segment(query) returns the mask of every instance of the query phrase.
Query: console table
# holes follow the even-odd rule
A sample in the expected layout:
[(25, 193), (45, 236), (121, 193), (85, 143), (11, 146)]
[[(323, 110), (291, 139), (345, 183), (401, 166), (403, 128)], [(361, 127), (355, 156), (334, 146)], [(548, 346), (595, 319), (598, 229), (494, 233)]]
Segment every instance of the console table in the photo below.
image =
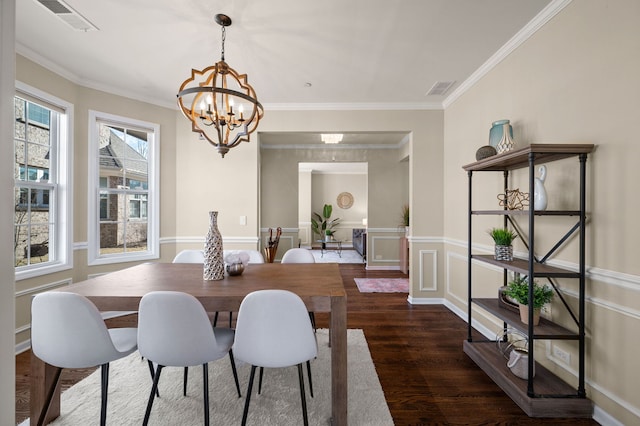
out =
[(331, 245), (335, 246), (335, 250), (334, 250), (341, 258), (342, 248), (342, 240), (318, 240), (315, 242), (321, 243), (321, 257), (323, 257), (325, 252), (328, 251), (328, 246)]

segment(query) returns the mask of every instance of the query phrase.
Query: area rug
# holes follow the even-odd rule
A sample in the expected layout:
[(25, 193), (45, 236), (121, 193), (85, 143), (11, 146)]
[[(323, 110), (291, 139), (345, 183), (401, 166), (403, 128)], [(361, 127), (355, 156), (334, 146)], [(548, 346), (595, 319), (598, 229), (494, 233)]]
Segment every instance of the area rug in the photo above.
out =
[(335, 263), (362, 264), (363, 260), (357, 251), (348, 249), (342, 250), (341, 254), (339, 254), (333, 250), (325, 250), (323, 255), (319, 249), (317, 250), (310, 250), (314, 256), (316, 263)]
[(409, 293), (409, 280), (406, 278), (354, 278), (360, 292), (365, 293), (380, 292), (384, 293), (399, 292)]
[[(362, 330), (348, 330), (348, 413), (349, 425), (394, 425)], [(107, 425), (141, 425), (151, 387), (151, 380), (147, 365), (137, 352), (111, 364), (110, 372)], [(282, 369), (265, 369), (261, 395), (252, 395), (248, 421), (249, 425), (274, 426), (302, 424), (302, 416), (297, 371), (296, 367)], [(202, 367), (190, 367), (187, 397), (182, 397), (182, 379), (183, 369), (166, 367), (163, 371), (159, 386), (160, 398), (156, 398), (149, 423), (153, 425), (203, 425)], [(211, 425), (240, 425), (249, 375), (250, 366), (237, 360), (238, 370), (243, 398), (237, 398), (229, 361), (226, 357), (209, 365)], [(61, 416), (51, 425), (67, 425), (98, 424), (100, 407), (100, 375), (98, 371), (61, 394)], [(318, 357), (311, 362), (314, 391), (314, 399), (309, 396), (308, 383), (305, 379), (310, 425), (328, 425), (331, 414), (330, 355), (327, 329), (317, 329)]]

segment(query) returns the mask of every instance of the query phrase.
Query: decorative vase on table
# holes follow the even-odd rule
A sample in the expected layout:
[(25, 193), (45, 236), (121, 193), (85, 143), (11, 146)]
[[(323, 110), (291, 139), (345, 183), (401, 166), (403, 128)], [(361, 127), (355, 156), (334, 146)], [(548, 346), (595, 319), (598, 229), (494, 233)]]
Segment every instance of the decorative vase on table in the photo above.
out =
[(208, 281), (213, 280), (222, 280), (225, 274), (224, 267), (222, 237), (217, 226), (217, 211), (211, 211), (209, 214), (209, 228), (205, 242), (204, 253), (205, 261), (204, 259), (203, 279)]
[(513, 130), (509, 120), (499, 120), (492, 123), (492, 126), (490, 130), (489, 141), (489, 145), (494, 147), (499, 155), (500, 154), (511, 150), (514, 148), (513, 135)]

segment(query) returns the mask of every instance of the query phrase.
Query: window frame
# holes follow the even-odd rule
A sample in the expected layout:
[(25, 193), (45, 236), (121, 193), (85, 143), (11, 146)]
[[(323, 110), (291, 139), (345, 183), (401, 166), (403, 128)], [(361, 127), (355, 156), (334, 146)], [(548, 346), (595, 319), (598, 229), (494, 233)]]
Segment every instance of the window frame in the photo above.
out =
[[(55, 172), (51, 174), (51, 167), (48, 174), (53, 183), (44, 183), (29, 180), (19, 181), (14, 179), (14, 191), (19, 188), (28, 188), (32, 190), (50, 190), (49, 199), (50, 207), (49, 211), (53, 218), (50, 222), (54, 224), (49, 234), (49, 256), (54, 258), (46, 262), (14, 267), (16, 281), (27, 279), (66, 270), (73, 268), (73, 184), (73, 137), (74, 105), (64, 100), (22, 82), (16, 80), (14, 96), (39, 105), (57, 111), (59, 118), (56, 124), (49, 123), (49, 127), (55, 131), (57, 136), (56, 146), (50, 148), (56, 151), (54, 162)], [(13, 141), (15, 151), (15, 126), (13, 132)], [(27, 164), (25, 166), (25, 174), (29, 173)]]
[[(88, 266), (159, 259), (160, 255), (159, 238), (160, 220), (159, 215), (160, 211), (159, 166), (160, 128), (159, 124), (93, 110), (89, 110), (88, 187)], [(100, 254), (100, 196), (99, 127), (101, 123), (146, 131), (150, 136), (148, 143), (147, 172), (148, 185), (147, 194), (147, 250), (108, 254)]]

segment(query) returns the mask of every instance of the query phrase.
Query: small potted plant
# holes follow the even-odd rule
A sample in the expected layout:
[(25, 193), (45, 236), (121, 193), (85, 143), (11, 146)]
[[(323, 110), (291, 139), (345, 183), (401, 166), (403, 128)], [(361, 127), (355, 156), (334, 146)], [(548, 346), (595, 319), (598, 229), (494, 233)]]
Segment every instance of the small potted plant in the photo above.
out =
[[(528, 325), (529, 289), (529, 279), (518, 276), (509, 282), (504, 294), (519, 303), (521, 321)], [(552, 300), (553, 296), (553, 291), (548, 285), (540, 285), (534, 279), (533, 284), (533, 297), (534, 321), (533, 326), (538, 325), (541, 308)]]
[(495, 259), (503, 261), (513, 261), (513, 252), (512, 241), (516, 238), (517, 234), (506, 228), (493, 228), (489, 231), (489, 235), (493, 238), (495, 245)]
[(410, 205), (406, 204), (402, 206), (402, 215), (401, 213), (402, 222), (400, 226), (404, 226), (405, 228), (405, 232), (406, 236), (409, 236), (410, 232), (410, 227), (409, 222), (410, 224), (409, 215), (409, 206)]

